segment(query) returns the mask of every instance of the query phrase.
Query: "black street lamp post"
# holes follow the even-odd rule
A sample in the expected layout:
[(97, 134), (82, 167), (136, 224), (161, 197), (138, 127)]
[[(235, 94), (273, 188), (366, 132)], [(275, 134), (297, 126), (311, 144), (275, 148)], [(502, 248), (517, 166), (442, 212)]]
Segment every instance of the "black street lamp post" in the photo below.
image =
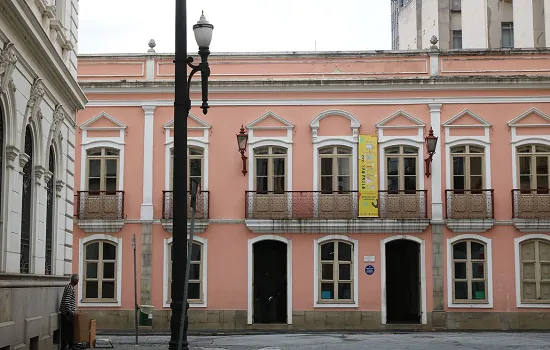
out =
[[(175, 91), (174, 114), (174, 161), (173, 184), (173, 237), (172, 248), (174, 253), (172, 257), (172, 300), (170, 306), (172, 310), (171, 323), (171, 338), (169, 344), (169, 350), (188, 350), (187, 331), (188, 326), (187, 313), (189, 306), (187, 302), (188, 281), (186, 277), (188, 248), (187, 233), (187, 141), (187, 118), (191, 108), (190, 91), (190, 83), (193, 76), (197, 72), (201, 71), (202, 99), (202, 110), (205, 115), (208, 110), (208, 79), (210, 71), (207, 59), (210, 53), (209, 48), (212, 37), (213, 26), (206, 19), (203, 12), (198, 23), (193, 26), (196, 41), (199, 47), (199, 54), (202, 61), (197, 65), (192, 65), (193, 59), (187, 55), (186, 0), (176, 0), (175, 38)], [(187, 66), (192, 68), (191, 74), (187, 77)]]

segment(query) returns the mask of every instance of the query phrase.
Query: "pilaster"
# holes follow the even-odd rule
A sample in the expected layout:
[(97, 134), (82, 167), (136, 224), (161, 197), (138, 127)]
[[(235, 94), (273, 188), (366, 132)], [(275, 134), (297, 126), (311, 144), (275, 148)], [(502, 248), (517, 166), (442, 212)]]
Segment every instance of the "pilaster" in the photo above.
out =
[(533, 4), (533, 0), (513, 0), (513, 14), (514, 36), (514, 48), (535, 48), (534, 31)]
[(141, 225), (142, 236), (141, 245), (141, 257), (140, 290), (140, 305), (151, 305), (152, 301), (151, 298), (152, 286), (151, 288), (152, 264), (152, 223), (145, 223)]
[(461, 10), (462, 28), (462, 47), (465, 49), (487, 49), (489, 46), (487, 7), (487, 0), (462, 0)]
[(430, 122), (431, 126), (434, 130), (435, 136), (439, 136), (439, 141), (438, 141), (431, 165), (431, 189), (432, 215), (432, 222), (442, 222), (443, 220), (442, 186), (441, 165), (441, 146), (442, 142), (440, 133), (441, 125), (441, 104), (429, 104), (430, 114)]
[(144, 161), (143, 176), (143, 199), (141, 209), (141, 220), (153, 221), (153, 205), (152, 201), (153, 193), (153, 149), (154, 127), (154, 112), (157, 106), (148, 105), (142, 106), (144, 113), (144, 142), (143, 157)]

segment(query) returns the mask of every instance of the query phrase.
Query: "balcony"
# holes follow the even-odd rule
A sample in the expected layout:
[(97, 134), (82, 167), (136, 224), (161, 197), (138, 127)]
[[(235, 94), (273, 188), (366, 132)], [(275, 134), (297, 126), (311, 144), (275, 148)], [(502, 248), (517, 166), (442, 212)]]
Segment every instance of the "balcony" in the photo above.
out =
[(76, 217), (78, 226), (86, 232), (119, 232), (122, 228), (124, 224), (124, 191), (78, 191), (76, 197)]
[(302, 232), (325, 233), (382, 232), (421, 232), (428, 226), (426, 190), (400, 191), (393, 192), (379, 191), (378, 206), (379, 212), (377, 218), (360, 218), (358, 205), (359, 201), (359, 193), (355, 191), (336, 192), (306, 191), (264, 192), (246, 191), (245, 219), (248, 227), (254, 232)]
[(454, 232), (484, 232), (490, 229), (494, 224), (494, 202), (493, 189), (488, 189), (470, 190), (459, 189), (455, 190), (446, 190), (446, 222), (448, 227)]
[(517, 229), (523, 232), (547, 232), (550, 228), (550, 189), (513, 189), (512, 192), (513, 216), (513, 222)]
[[(209, 211), (209, 191), (201, 191), (197, 198), (195, 217), (195, 232), (203, 232), (208, 227)], [(172, 221), (174, 213), (173, 200), (173, 191), (163, 191), (163, 206), (161, 223), (166, 230), (171, 233), (173, 232), (173, 221)], [(188, 206), (187, 212), (187, 218), (191, 219), (191, 208)], [(186, 192), (188, 196), (187, 203), (189, 206), (191, 199), (190, 192)], [(190, 220), (188, 220), (187, 224), (188, 232), (190, 227)]]

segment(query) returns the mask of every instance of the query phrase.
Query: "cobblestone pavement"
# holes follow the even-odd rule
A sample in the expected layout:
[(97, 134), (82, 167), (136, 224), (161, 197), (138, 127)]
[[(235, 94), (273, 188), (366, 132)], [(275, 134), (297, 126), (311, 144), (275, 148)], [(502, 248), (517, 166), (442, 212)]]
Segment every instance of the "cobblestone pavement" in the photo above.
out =
[[(550, 333), (444, 333), (440, 332), (426, 333), (365, 333), (337, 334), (332, 333), (298, 334), (239, 335), (190, 337), (190, 348), (194, 350), (322, 350), (340, 350), (401, 349), (420, 350), (433, 349), (442, 350), (451, 349), (456, 350), (461, 349), (492, 350), (515, 349), (519, 350), (532, 349), (550, 349)], [(99, 339), (110, 339), (117, 350), (144, 349), (168, 349), (169, 336), (141, 336), (139, 345), (134, 345), (135, 337), (129, 336), (106, 336), (98, 336)]]

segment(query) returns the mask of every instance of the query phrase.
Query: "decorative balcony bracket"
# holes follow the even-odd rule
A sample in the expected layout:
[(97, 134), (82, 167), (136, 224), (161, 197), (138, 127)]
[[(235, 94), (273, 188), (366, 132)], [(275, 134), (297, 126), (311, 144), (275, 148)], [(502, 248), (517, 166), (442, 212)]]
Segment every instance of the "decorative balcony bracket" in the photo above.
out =
[(91, 233), (103, 233), (108, 232), (113, 233), (120, 232), (124, 225), (125, 221), (121, 219), (119, 220), (92, 219), (91, 219), (77, 219), (77, 224), (84, 232)]
[(247, 226), (252, 232), (261, 234), (270, 233), (319, 233), (324, 234), (337, 233), (341, 234), (358, 233), (422, 233), (428, 226), (431, 220), (427, 219), (326, 219), (317, 219), (299, 220), (285, 219), (281, 220), (261, 219), (246, 219), (245, 222)]
[[(205, 231), (209, 225), (209, 221), (207, 220), (197, 219), (195, 222), (195, 227), (194, 232), (197, 233), (201, 233)], [(165, 230), (172, 234), (173, 232), (173, 223), (171, 219), (167, 220), (163, 219), (161, 223)], [(187, 233), (189, 233), (190, 229), (190, 223), (188, 218), (187, 229)]]
[(486, 232), (494, 226), (495, 220), (493, 219), (447, 219), (446, 222), (447, 227), (452, 231), (458, 233)]
[(546, 232), (550, 231), (550, 219), (544, 218), (538, 219), (513, 219), (514, 226), (520, 231), (525, 233), (538, 232)]

